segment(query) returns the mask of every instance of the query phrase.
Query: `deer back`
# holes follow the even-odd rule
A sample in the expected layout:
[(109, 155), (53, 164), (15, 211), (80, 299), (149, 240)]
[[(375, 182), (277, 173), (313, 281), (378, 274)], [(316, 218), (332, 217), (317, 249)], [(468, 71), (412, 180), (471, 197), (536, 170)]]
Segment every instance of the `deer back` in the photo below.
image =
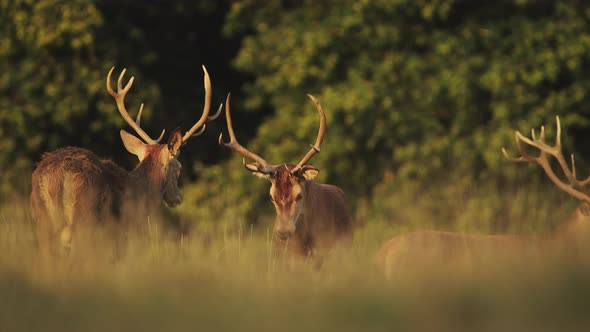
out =
[(209, 117), (211, 93), (211, 82), (204, 66), (205, 104), (199, 120), (183, 135), (179, 127), (171, 133), (168, 143), (160, 144), (164, 134), (164, 130), (158, 139), (153, 139), (141, 128), (140, 123), (143, 107), (141, 103), (135, 122), (130, 116), (125, 105), (125, 97), (135, 81), (133, 77), (123, 86), (124, 69), (118, 78), (116, 90), (111, 87), (111, 77), (114, 67), (107, 74), (106, 87), (108, 92), (115, 100), (119, 113), (137, 134), (138, 138), (124, 130), (119, 131), (126, 150), (137, 156), (139, 163), (133, 171), (128, 172), (109, 160), (101, 160), (89, 150), (71, 147), (59, 149), (50, 153), (46, 153), (32, 175), (32, 189), (30, 201), (33, 216), (37, 224), (37, 235), (41, 250), (55, 251), (56, 236), (64, 247), (70, 247), (75, 228), (79, 228), (83, 224), (128, 224), (132, 221), (141, 220), (164, 201), (169, 207), (182, 203), (182, 196), (177, 184), (181, 168), (178, 158), (180, 147), (192, 137), (199, 135), (205, 130), (205, 122), (215, 119), (221, 113), (221, 106), (215, 115)]
[(331, 247), (336, 240), (343, 237), (348, 238), (352, 236), (352, 218), (349, 212), (345, 194), (339, 187), (328, 184), (322, 184), (311, 180), (306, 182), (306, 195), (303, 216), (303, 223), (307, 224), (307, 228), (318, 244), (324, 247)]
[(43, 158), (33, 174), (32, 181), (31, 206), (36, 220), (41, 223), (50, 223), (52, 228), (59, 228), (69, 224), (73, 224), (75, 220), (86, 221), (97, 220), (105, 220), (119, 217), (121, 212), (121, 202), (126, 184), (129, 180), (129, 173), (109, 161), (102, 161), (90, 151), (82, 148), (68, 147), (44, 154)]
[(380, 248), (375, 257), (375, 261), (378, 267), (384, 272), (387, 277), (407, 272), (418, 272), (437, 267), (452, 268), (471, 268), (475, 265), (488, 264), (494, 261), (512, 259), (536, 252), (539, 244), (531, 238), (505, 234), (499, 235), (482, 235), (430, 230), (410, 232), (398, 235), (386, 241)]

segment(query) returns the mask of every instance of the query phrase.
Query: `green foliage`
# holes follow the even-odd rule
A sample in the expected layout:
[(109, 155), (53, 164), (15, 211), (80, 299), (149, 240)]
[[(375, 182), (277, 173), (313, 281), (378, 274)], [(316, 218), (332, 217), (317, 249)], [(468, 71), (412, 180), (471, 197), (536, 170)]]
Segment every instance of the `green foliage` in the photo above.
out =
[[(551, 137), (556, 113), (561, 116), (566, 150), (584, 151), (581, 142), (575, 142), (567, 132), (588, 127), (590, 111), (588, 68), (590, 49), (589, 6), (578, 2), (561, 1), (551, 2), (508, 1), (484, 4), (467, 1), (307, 1), (301, 2), (277, 1), (262, 4), (257, 1), (246, 0), (233, 2), (225, 27), (229, 35), (248, 33), (234, 62), (237, 68), (257, 76), (255, 81), (245, 87), (247, 98), (241, 107), (234, 107), (234, 113), (270, 107), (276, 111), (261, 124), (249, 146), (272, 163), (295, 162), (305, 153), (317, 130), (317, 115), (304, 93), (310, 92), (320, 100), (328, 116), (328, 128), (321, 154), (311, 161), (321, 170), (320, 180), (341, 185), (354, 201), (372, 192), (376, 184), (392, 174), (398, 182), (413, 179), (425, 185), (449, 171), (487, 181), (500, 177), (509, 179), (517, 176), (516, 166), (504, 161), (499, 150), (504, 147), (514, 152), (513, 129), (526, 131), (546, 123)], [(265, 195), (240, 187), (232, 192), (231, 204), (248, 201), (253, 210), (258, 208), (256, 195)], [(237, 157), (230, 161), (236, 169), (240, 165)], [(241, 177), (249, 177), (243, 170)]]
[[(21, 189), (22, 174), (30, 174), (34, 162), (40, 158), (41, 153), (66, 145), (76, 145), (89, 147), (100, 154), (108, 150), (107, 146), (114, 141), (119, 141), (115, 128), (122, 127), (123, 121), (114, 108), (114, 104), (105, 91), (105, 78), (109, 68), (116, 63), (115, 44), (101, 33), (105, 21), (93, 1), (66, 2), (62, 1), (23, 1), (4, 1), (0, 3), (0, 61), (8, 70), (2, 70), (0, 77), (0, 113), (0, 164), (2, 171), (2, 178), (0, 182), (0, 192), (5, 194), (15, 187)], [(148, 93), (157, 96), (157, 89), (148, 82), (142, 82), (141, 90), (137, 89), (130, 98), (131, 105), (138, 105), (137, 99)]]
[[(138, 78), (129, 99), (129, 110), (136, 110), (140, 100), (146, 102), (146, 126), (149, 133), (194, 122), (201, 98), (199, 63), (207, 64), (214, 84), (214, 104), (231, 90), (238, 140), (273, 163), (295, 163), (302, 157), (317, 133), (317, 113), (305, 93), (318, 97), (328, 116), (328, 129), (321, 153), (310, 162), (321, 170), (319, 180), (344, 187), (353, 206), (365, 205), (391, 181), (426, 188), (434, 180), (458, 176), (467, 178), (462, 186), (543, 175), (537, 169), (528, 168), (530, 175), (502, 159), (500, 147), (514, 152), (513, 129), (525, 131), (546, 123), (549, 139), (553, 139), (555, 114), (561, 115), (566, 153), (574, 152), (582, 174), (590, 148), (583, 144), (588, 137), (589, 87), (590, 6), (581, 2), (512, 0), (485, 4), (462, 0), (292, 1), (234, 1), (220, 6), (206, 1), (176, 1), (172, 4), (109, 3), (89, 0), (70, 2), (56, 1), (0, 0), (0, 62), (9, 70), (0, 71), (0, 194), (7, 195), (15, 188), (28, 192), (21, 175), (28, 177), (41, 153), (66, 145), (84, 146), (103, 156), (127, 160), (116, 133), (124, 125), (103, 85), (106, 73), (113, 64)], [(273, 211), (267, 197), (268, 183), (249, 174), (241, 165), (241, 157), (217, 147), (213, 138), (225, 127), (222, 119), (209, 125), (205, 135), (183, 149), (185, 203), (177, 212), (184, 219), (198, 221), (253, 221)], [(244, 75), (223, 71), (239, 46), (232, 65)], [(387, 192), (392, 198), (407, 189), (398, 186), (399, 193)], [(223, 24), (226, 40), (218, 35)]]
[[(147, 4), (132, 2), (115, 3), (87, 0), (74, 2), (17, 0), (0, 2), (0, 61), (7, 70), (0, 72), (0, 157), (0, 196), (9, 197), (13, 190), (22, 193), (29, 192), (28, 179), (36, 161), (40, 159), (42, 153), (69, 145), (85, 147), (106, 158), (112, 158), (130, 169), (136, 160), (124, 151), (118, 133), (120, 128), (129, 129), (117, 112), (113, 100), (104, 87), (106, 75), (111, 66), (116, 66), (115, 79), (124, 67), (128, 68), (126, 79), (135, 76), (135, 84), (127, 98), (128, 109), (132, 114), (137, 111), (140, 102), (146, 103), (142, 126), (154, 136), (165, 127), (169, 131), (178, 126), (188, 129), (199, 115), (203, 94), (201, 64), (207, 65), (215, 83), (221, 81), (219, 71), (196, 53), (203, 48), (203, 36), (216, 35), (209, 32), (216, 27), (204, 19), (195, 24), (194, 16), (210, 17), (220, 6), (207, 1), (178, 1), (173, 4)], [(192, 150), (192, 143), (183, 155), (183, 161), (200, 160), (218, 148), (213, 144), (204, 145), (202, 136), (198, 141), (199, 149)], [(182, 68), (182, 75), (170, 70), (171, 63)], [(219, 92), (214, 95), (215, 103), (226, 93)]]
[(259, 218), (272, 212), (272, 207), (267, 197), (268, 190), (270, 183), (254, 176), (244, 169), (237, 157), (230, 162), (214, 166), (197, 164), (195, 172), (199, 174), (199, 180), (194, 183), (186, 184), (183, 189), (185, 199), (182, 204), (175, 209), (176, 213), (187, 219), (189, 223), (207, 225), (220, 228), (229, 226), (234, 229), (242, 225), (256, 223)]
[[(549, 181), (524, 181), (482, 182), (457, 174), (449, 174), (448, 178), (433, 180), (426, 186), (421, 181), (405, 181), (400, 183), (393, 178), (376, 185), (372, 199), (363, 206), (357, 222), (381, 222), (390, 224), (405, 230), (426, 229), (436, 229), (466, 233), (493, 234), (522, 234), (543, 236), (556, 231), (571, 214), (578, 203), (557, 188)], [(524, 169), (517, 173), (523, 178), (527, 176)]]

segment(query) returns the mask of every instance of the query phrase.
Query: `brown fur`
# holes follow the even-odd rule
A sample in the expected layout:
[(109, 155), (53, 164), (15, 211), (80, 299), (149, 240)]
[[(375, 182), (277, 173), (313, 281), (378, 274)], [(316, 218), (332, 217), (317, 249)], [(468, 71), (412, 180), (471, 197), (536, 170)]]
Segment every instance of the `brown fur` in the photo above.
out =
[[(376, 259), (379, 266), (385, 271), (387, 276), (402, 272), (409, 267), (414, 268), (417, 264), (421, 269), (431, 264), (439, 267), (459, 263), (466, 263), (469, 268), (475, 263), (481, 263), (490, 259), (517, 257), (519, 259), (526, 258), (523, 254), (533, 251), (543, 250), (542, 258), (548, 253), (565, 251), (570, 257), (587, 250), (590, 237), (590, 197), (586, 188), (589, 180), (577, 181), (573, 154), (571, 158), (572, 169), (570, 170), (561, 150), (560, 126), (559, 117), (555, 117), (557, 124), (555, 145), (551, 146), (546, 143), (543, 126), (538, 136), (532, 130), (531, 139), (527, 138), (517, 131), (515, 137), (521, 156), (511, 158), (503, 147), (502, 150), (505, 158), (513, 162), (525, 162), (539, 165), (555, 185), (570, 195), (583, 202), (553, 236), (543, 239), (533, 239), (521, 236), (499, 235), (495, 236), (477, 235), (468, 235), (456, 233), (433, 231), (422, 231), (398, 235), (385, 243), (378, 252)], [(568, 179), (569, 184), (564, 183), (555, 173), (551, 166), (550, 157), (554, 157), (562, 169), (563, 177)], [(521, 143), (540, 150), (541, 153), (534, 157), (529, 156)]]
[(424, 269), (432, 265), (448, 267), (460, 264), (471, 266), (475, 263), (489, 262), (490, 259), (513, 259), (517, 257), (524, 258), (528, 254), (535, 253), (541, 250), (549, 253), (562, 252), (569, 254), (575, 254), (589, 248), (587, 242), (590, 238), (590, 206), (583, 202), (554, 234), (545, 238), (537, 238), (513, 235), (480, 235), (438, 231), (418, 231), (398, 235), (385, 242), (379, 250), (376, 256), (376, 263), (385, 273), (387, 277), (409, 270)]
[(273, 231), (273, 236), (276, 244), (283, 250), (305, 256), (313, 255), (316, 250), (330, 249), (336, 244), (337, 240), (350, 239), (352, 235), (352, 227), (351, 217), (347, 207), (345, 195), (341, 189), (333, 185), (321, 184), (311, 181), (320, 173), (318, 169), (307, 164), (314, 155), (320, 152), (320, 147), (326, 131), (326, 117), (320, 104), (311, 94), (307, 95), (315, 105), (320, 117), (320, 124), (315, 143), (297, 165), (285, 164), (274, 166), (269, 165), (262, 157), (248, 150), (238, 143), (233, 129), (230, 111), (230, 95), (226, 99), (226, 121), (230, 139), (229, 143), (224, 143), (221, 134), (218, 143), (255, 162), (248, 164), (244, 158), (244, 167), (256, 175), (271, 180), (270, 198), (275, 207), (276, 215)]
[[(176, 158), (178, 153), (171, 155), (169, 146), (161, 144), (146, 145), (137, 167), (130, 173), (109, 160), (101, 160), (92, 152), (83, 148), (71, 147), (62, 148), (43, 155), (42, 159), (32, 175), (32, 190), (30, 198), (31, 211), (36, 224), (39, 247), (43, 254), (54, 256), (64, 249), (74, 246), (80, 229), (89, 230), (89, 226), (104, 225), (107, 229), (124, 237), (129, 225), (145, 220), (149, 213), (159, 206), (163, 198), (169, 206), (181, 203), (181, 196), (176, 183), (180, 169), (180, 164)], [(172, 135), (181, 135), (176, 132)]]
[[(352, 219), (347, 207), (345, 193), (339, 188), (329, 184), (321, 184), (304, 177), (305, 168), (295, 176), (290, 173), (295, 165), (274, 166), (273, 173), (268, 177), (272, 184), (271, 191), (277, 214), (274, 225), (274, 238), (279, 248), (300, 255), (308, 256), (315, 252), (328, 250), (341, 240), (350, 241), (352, 234)], [(294, 187), (300, 186), (303, 197), (299, 203), (293, 193)], [(278, 232), (286, 227), (286, 233), (289, 233), (288, 238), (282, 239)]]

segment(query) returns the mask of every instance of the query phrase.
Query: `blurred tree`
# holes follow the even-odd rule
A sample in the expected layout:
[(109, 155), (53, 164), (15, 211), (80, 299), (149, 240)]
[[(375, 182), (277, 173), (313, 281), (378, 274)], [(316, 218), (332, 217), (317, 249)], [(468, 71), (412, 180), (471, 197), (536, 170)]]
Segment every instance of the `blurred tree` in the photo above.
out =
[[(203, 93), (201, 63), (208, 67), (214, 86), (214, 106), (223, 99), (230, 88), (237, 90), (246, 77), (235, 73), (226, 65), (236, 52), (239, 44), (230, 39), (228, 44), (222, 43), (221, 29), (227, 6), (205, 1), (176, 1), (169, 3), (144, 3), (133, 1), (108, 2), (87, 0), (71, 2), (52, 0), (40, 2), (24, 0), (8, 1), (1, 0), (0, 5), (0, 118), (0, 194), (12, 195), (15, 188), (26, 194), (29, 188), (26, 180), (43, 152), (67, 145), (75, 145), (89, 148), (101, 156), (113, 158), (130, 168), (135, 162), (134, 157), (126, 153), (120, 142), (118, 129), (127, 127), (116, 111), (115, 104), (106, 91), (104, 82), (109, 68), (116, 64), (116, 76), (124, 67), (128, 67), (127, 78), (137, 77), (134, 86), (128, 97), (129, 110), (135, 113), (140, 102), (146, 102), (145, 119), (142, 124), (153, 136), (166, 127), (169, 132), (177, 126), (188, 127), (194, 123), (202, 108)], [(196, 160), (216, 161), (218, 149), (214, 142), (218, 131), (213, 123), (206, 134), (187, 145), (181, 157), (187, 165)], [(187, 178), (194, 179), (195, 173), (188, 167)]]
[[(113, 64), (138, 78), (128, 101), (132, 110), (142, 101), (146, 103), (146, 127), (149, 133), (191, 124), (202, 106), (201, 63), (208, 66), (213, 82), (215, 104), (230, 91), (239, 141), (271, 162), (298, 162), (317, 132), (317, 114), (304, 93), (312, 93), (320, 100), (328, 116), (328, 129), (321, 153), (310, 162), (321, 169), (320, 180), (343, 186), (353, 202), (372, 193), (379, 183), (397, 183), (405, 178), (427, 185), (453, 171), (477, 179), (515, 178), (517, 166), (501, 162), (500, 146), (513, 150), (512, 132), (546, 124), (552, 133), (555, 113), (561, 115), (567, 152), (576, 152), (580, 165), (590, 153), (588, 130), (589, 122), (590, 5), (582, 1), (545, 1), (511, 0), (484, 3), (465, 0), (382, 0), (274, 1), (240, 0), (229, 2), (193, 1), (185, 0), (159, 3), (130, 1), (60, 1), (0, 0), (0, 196), (19, 186), (24, 174), (26, 178), (42, 152), (66, 145), (79, 145), (132, 166), (133, 157), (125, 154), (116, 131), (124, 125), (103, 85), (106, 73)], [(224, 127), (223, 120), (212, 123), (197, 143), (187, 145), (182, 155), (187, 177), (186, 197), (179, 213), (191, 220), (252, 219), (273, 209), (265, 194), (269, 184), (248, 174), (241, 165), (240, 157), (224, 151), (212, 142)], [(231, 58), (236, 70), (226, 67)], [(210, 165), (227, 157), (228, 162)]]
[[(118, 57), (118, 48), (100, 32), (104, 22), (103, 17), (92, 1), (65, 2), (61, 1), (18, 1), (0, 1), (0, 62), (3, 68), (0, 73), (0, 162), (2, 173), (0, 192), (5, 193), (16, 187), (24, 191), (23, 185), (15, 182), (22, 181), (24, 174), (30, 174), (34, 162), (39, 159), (41, 153), (65, 145), (77, 145), (91, 148), (103, 156), (115, 142), (120, 145), (115, 127), (122, 127), (123, 122), (105, 91), (104, 82), (109, 67), (116, 63), (113, 59)], [(148, 94), (157, 96), (157, 87), (143, 80), (140, 89), (135, 88), (130, 98), (135, 106), (139, 100)], [(130, 68), (131, 74), (138, 73)]]
[[(239, 96), (241, 84), (249, 77), (232, 69), (229, 64), (238, 51), (240, 36), (225, 38), (222, 34), (222, 28), (229, 5), (222, 2), (207, 1), (179, 0), (163, 2), (142, 2), (125, 0), (121, 2), (96, 2), (105, 19), (104, 33), (109, 36), (120, 50), (117, 62), (134, 64), (138, 66), (141, 73), (158, 85), (161, 96), (155, 105), (150, 99), (148, 103), (155, 108), (152, 121), (145, 123), (153, 126), (153, 131), (160, 131), (162, 126), (171, 130), (178, 126), (186, 129), (194, 123), (200, 114), (204, 96), (201, 65), (205, 65), (210, 73), (213, 87), (212, 107), (216, 107), (224, 100), (227, 93), (232, 91)], [(216, 162), (219, 158), (219, 148), (214, 143), (222, 126), (215, 122), (207, 124), (207, 129), (203, 135), (183, 148), (182, 159), (187, 164), (197, 161), (204, 161), (208, 164)], [(188, 168), (188, 179), (193, 180), (197, 174)], [(254, 117), (253, 123), (258, 123), (258, 117)]]
[[(544, 123), (553, 132), (555, 114), (560, 114), (564, 128), (579, 134), (589, 126), (590, 92), (590, 5), (582, 1), (539, 1), (513, 0), (483, 3), (465, 0), (395, 0), (271, 1), (242, 0), (233, 2), (224, 29), (230, 35), (246, 34), (234, 65), (239, 69), (257, 76), (255, 81), (245, 86), (247, 99), (234, 102), (234, 114), (270, 107), (276, 111), (258, 128), (256, 137), (248, 146), (271, 162), (296, 162), (312, 142), (317, 128), (317, 115), (304, 93), (310, 92), (320, 100), (328, 116), (328, 128), (321, 154), (311, 162), (321, 169), (320, 180), (342, 185), (353, 198), (370, 194), (375, 185), (387, 178), (419, 180), (426, 185), (452, 171), (482, 180), (494, 177), (515, 177), (516, 167), (503, 161), (500, 152), (502, 145), (514, 152), (513, 129), (527, 131)], [(251, 179), (241, 167), (238, 155), (230, 163), (208, 171), (223, 185), (210, 187), (200, 195), (221, 206), (241, 206), (247, 211), (255, 211), (263, 204), (269, 205), (259, 180)], [(564, 133), (567, 150), (577, 145), (579, 158), (590, 155), (590, 148)], [(230, 185), (234, 183), (230, 196), (225, 188)]]

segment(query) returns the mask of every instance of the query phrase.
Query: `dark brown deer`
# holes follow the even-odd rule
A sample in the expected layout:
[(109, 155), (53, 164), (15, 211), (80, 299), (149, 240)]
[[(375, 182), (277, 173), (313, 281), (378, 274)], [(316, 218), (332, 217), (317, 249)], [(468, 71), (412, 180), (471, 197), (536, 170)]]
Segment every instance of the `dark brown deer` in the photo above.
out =
[(227, 127), (230, 138), (229, 143), (224, 143), (220, 134), (218, 143), (254, 161), (248, 164), (244, 158), (243, 164), (247, 170), (258, 176), (271, 180), (270, 199), (275, 207), (276, 213), (273, 231), (275, 243), (292, 253), (307, 256), (311, 255), (317, 250), (332, 248), (338, 240), (350, 239), (352, 235), (352, 225), (351, 216), (347, 207), (345, 194), (340, 188), (333, 185), (316, 183), (313, 179), (320, 173), (316, 167), (306, 164), (315, 154), (320, 152), (320, 146), (323, 140), (326, 128), (326, 117), (320, 104), (313, 96), (308, 94), (309, 98), (313, 101), (320, 115), (320, 126), (316, 141), (309, 151), (297, 165), (289, 164), (271, 165), (258, 155), (248, 150), (239, 144), (235, 136), (230, 113), (230, 95), (226, 100), (226, 115)]
[(134, 122), (126, 109), (124, 100), (134, 81), (132, 76), (124, 88), (121, 84), (126, 70), (124, 68), (117, 81), (117, 92), (111, 86), (111, 77), (114, 67), (108, 73), (106, 83), (107, 90), (115, 100), (120, 114), (135, 131), (142, 140), (122, 129), (119, 133), (126, 149), (138, 157), (139, 163), (134, 170), (129, 172), (108, 160), (101, 160), (92, 152), (86, 149), (75, 147), (66, 147), (45, 154), (32, 175), (32, 190), (30, 198), (31, 211), (36, 224), (39, 247), (42, 254), (54, 256), (74, 246), (77, 233), (82, 229), (87, 229), (99, 225), (106, 225), (115, 232), (126, 233), (126, 227), (136, 221), (142, 221), (164, 201), (167, 206), (174, 207), (182, 202), (182, 196), (177, 183), (182, 166), (178, 160), (180, 147), (192, 137), (201, 134), (204, 130), (206, 121), (215, 119), (221, 113), (221, 106), (216, 114), (209, 117), (211, 98), (211, 81), (203, 65), (204, 75), (205, 97), (204, 108), (200, 119), (183, 136), (179, 128), (173, 131), (167, 143), (160, 144), (164, 130), (158, 139), (152, 139), (140, 126), (143, 103)]
[[(392, 276), (401, 270), (418, 266), (423, 268), (433, 264), (437, 266), (447, 266), (453, 263), (481, 263), (492, 258), (502, 257), (506, 258), (529, 253), (534, 253), (540, 250), (554, 252), (564, 249), (569, 253), (578, 249), (578, 245), (589, 239), (590, 221), (590, 195), (587, 187), (590, 182), (590, 177), (580, 181), (576, 177), (575, 164), (573, 154), (571, 158), (571, 170), (562, 153), (560, 120), (557, 116), (556, 144), (552, 146), (547, 144), (544, 139), (545, 134), (543, 126), (538, 138), (533, 129), (530, 140), (519, 132), (515, 132), (516, 145), (521, 155), (517, 157), (510, 157), (503, 147), (502, 152), (507, 159), (514, 162), (526, 162), (539, 165), (557, 187), (583, 202), (550, 238), (535, 239), (530, 237), (513, 235), (474, 235), (450, 232), (436, 231), (419, 231), (407, 233), (396, 236), (389, 240), (382, 246), (377, 255), (377, 263), (385, 272), (387, 276)], [(569, 184), (562, 181), (553, 169), (549, 157), (555, 158)], [(528, 155), (522, 143), (539, 150), (539, 155), (535, 157)]]

